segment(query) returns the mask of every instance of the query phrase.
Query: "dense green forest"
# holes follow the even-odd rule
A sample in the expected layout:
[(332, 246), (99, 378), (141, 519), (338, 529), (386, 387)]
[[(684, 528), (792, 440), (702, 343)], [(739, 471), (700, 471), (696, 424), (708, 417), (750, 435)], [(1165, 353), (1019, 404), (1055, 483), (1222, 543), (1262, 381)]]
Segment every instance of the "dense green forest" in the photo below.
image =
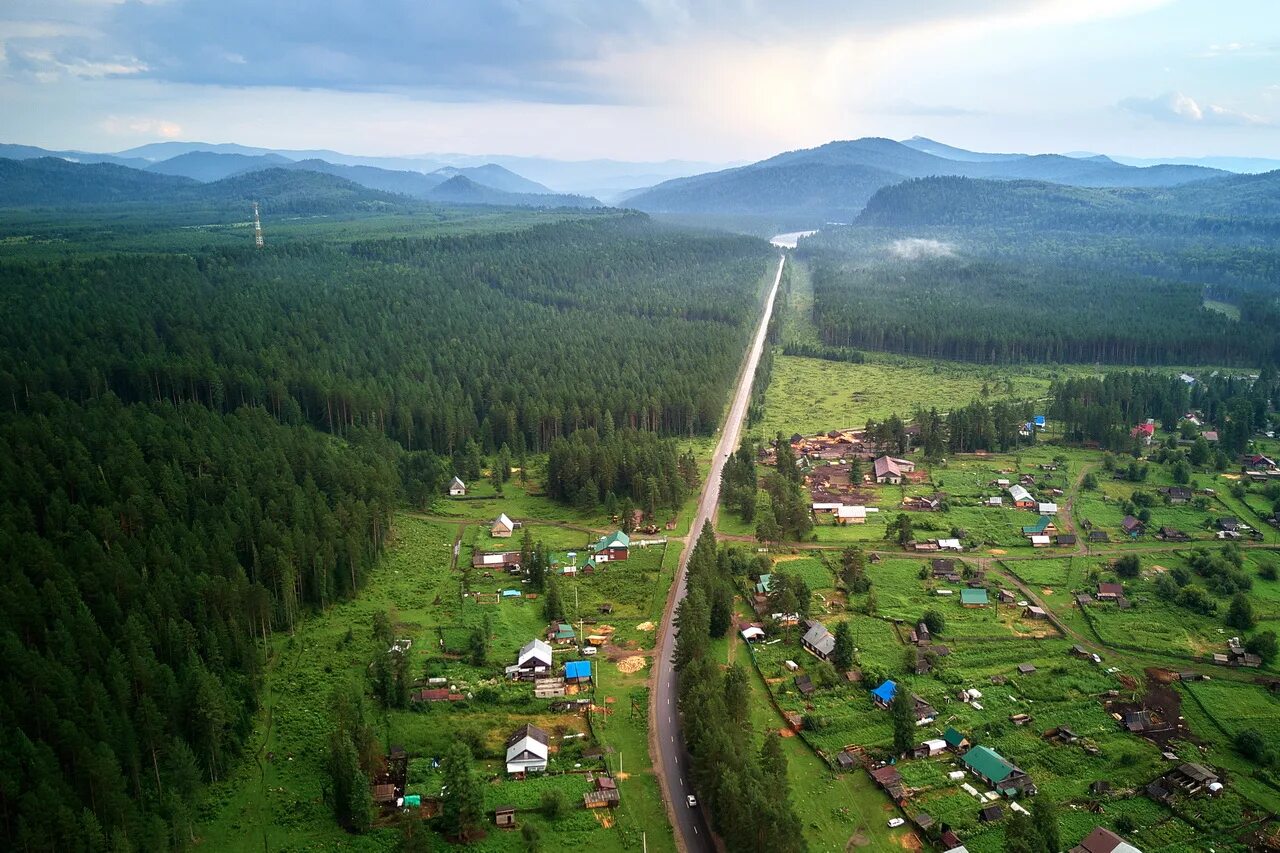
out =
[(768, 247), (753, 239), (675, 231), (638, 216), (608, 214), (484, 234), (427, 237), (377, 236), (280, 241), (265, 248), (51, 257), (12, 251), (0, 264), (8, 332), (0, 349), (0, 550), (8, 592), (0, 625), (6, 696), (0, 703), (0, 838), (7, 849), (149, 850), (189, 846), (199, 786), (224, 777), (249, 733), (266, 640), (306, 612), (354, 594), (391, 534), (391, 512), (401, 501), (429, 501), (459, 464), (472, 468), (478, 453), (553, 451), (552, 480), (565, 500), (616, 498), (671, 507), (696, 479), (696, 467), (658, 435), (708, 432), (715, 426), (758, 305)]
[[(986, 181), (952, 177), (917, 179), (878, 191), (853, 227), (829, 229), (805, 241), (799, 253), (813, 265), (814, 319), (823, 343), (831, 348), (862, 348), (989, 363), (1048, 362), (1098, 362), (1122, 364), (1261, 364), (1280, 358), (1280, 301), (1274, 288), (1280, 257), (1274, 245), (1280, 222), (1269, 207), (1253, 204), (1258, 194), (1276, 186), (1277, 174), (1237, 176), (1158, 189), (1085, 189), (1025, 181)], [(1205, 307), (1206, 298), (1225, 303), (1239, 310), (1239, 319)]]
[(193, 402), (126, 405), (111, 394), (83, 403), (37, 393), (20, 412), (0, 415), (0, 557), (6, 593), (0, 607), (0, 649), (4, 686), (0, 699), (1, 833), (6, 849), (151, 850), (186, 846), (190, 838), (195, 796), (202, 781), (223, 778), (248, 734), (261, 660), (260, 641), (274, 628), (288, 628), (306, 607), (321, 606), (352, 593), (381, 551), (399, 490), (396, 473), (380, 437), (366, 434), (344, 443), (307, 427), (282, 425), (261, 408), (223, 414)]
[(599, 426), (608, 411), (616, 425), (671, 434), (708, 432), (716, 424), (754, 312), (766, 247), (752, 239), (669, 231), (635, 215), (556, 224), (513, 233), (461, 237), (369, 239), (346, 245), (291, 244), (190, 256), (121, 256), (48, 262), (0, 262), (7, 288), (0, 299), (12, 327), (0, 356), (0, 400), (20, 410), (31, 395), (47, 390), (78, 401), (111, 391), (125, 401), (197, 401), (221, 411), (260, 404), (285, 423), (308, 423), (337, 434), (365, 426), (389, 435), (406, 448), (452, 453), (472, 436), (490, 453), (500, 445), (544, 451), (553, 439), (583, 426)]

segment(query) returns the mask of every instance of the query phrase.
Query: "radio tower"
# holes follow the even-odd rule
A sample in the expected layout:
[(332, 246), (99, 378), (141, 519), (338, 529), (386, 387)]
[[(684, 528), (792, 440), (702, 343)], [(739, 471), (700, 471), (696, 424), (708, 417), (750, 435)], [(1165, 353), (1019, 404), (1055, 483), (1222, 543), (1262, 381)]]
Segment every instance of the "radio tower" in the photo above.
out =
[(253, 204), (254, 232), (255, 246), (261, 249), (264, 245), (264, 241), (259, 214), (259, 206), (256, 200)]

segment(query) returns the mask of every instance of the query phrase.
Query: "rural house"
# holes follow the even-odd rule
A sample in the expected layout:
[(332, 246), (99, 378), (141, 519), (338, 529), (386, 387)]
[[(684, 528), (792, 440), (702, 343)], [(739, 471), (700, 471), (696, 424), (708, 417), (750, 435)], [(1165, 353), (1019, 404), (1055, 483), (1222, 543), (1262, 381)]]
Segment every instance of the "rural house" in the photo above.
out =
[(576, 641), (576, 632), (571, 623), (565, 622), (553, 622), (548, 626), (547, 633), (547, 639), (549, 643), (554, 643), (557, 645), (567, 645)]
[(1025, 509), (1036, 509), (1037, 503), (1025, 487), (1019, 484), (1014, 484), (1009, 487), (1009, 492), (1015, 507)]
[(1135, 517), (1128, 514), (1123, 520), (1121, 526), (1125, 533), (1131, 537), (1135, 538), (1141, 535), (1145, 528), (1144, 523)]
[(1052, 502), (1041, 502), (1037, 504), (1037, 511), (1043, 516), (1057, 514), (1058, 510), (1057, 504)]
[(552, 665), (552, 652), (548, 643), (535, 639), (524, 646), (518, 654), (516, 663), (505, 670), (509, 677), (523, 680), (530, 679), (549, 673)]
[(1208, 791), (1214, 791), (1221, 787), (1218, 776), (1206, 766), (1198, 763), (1184, 763), (1168, 773), (1164, 778), (1167, 783), (1188, 795), (1193, 795)]
[(935, 580), (945, 580), (951, 582), (958, 582), (960, 577), (956, 570), (956, 564), (954, 560), (948, 559), (933, 559), (931, 565), (932, 571), (932, 575)]
[(949, 748), (955, 751), (965, 750), (970, 744), (969, 739), (954, 728), (949, 726), (943, 734), (943, 739)]
[(876, 706), (883, 709), (887, 709), (891, 703), (896, 692), (896, 683), (891, 680), (887, 680), (871, 691), (872, 697)]
[(1034, 794), (1034, 786), (1027, 774), (986, 746), (975, 746), (968, 750), (961, 759), (969, 770), (1004, 794), (1022, 792)]
[(505, 513), (502, 513), (494, 522), (491, 528), (491, 536), (498, 538), (508, 538), (513, 535), (516, 525)]
[(1076, 846), (1070, 849), (1069, 853), (1142, 853), (1139, 849), (1129, 843), (1109, 829), (1098, 826)]
[(1057, 531), (1056, 526), (1051, 518), (1046, 515), (1041, 515), (1035, 524), (1021, 527), (1023, 535), (1028, 537), (1032, 536), (1041, 535), (1048, 536), (1056, 534)]
[(451, 496), (457, 497), (466, 495), (467, 488), (464, 482), (459, 477), (454, 476), (449, 486), (448, 493)]
[(590, 684), (592, 680), (590, 661), (583, 660), (581, 661), (569, 661), (564, 664), (564, 678), (566, 683), (583, 685), (584, 684)]
[(545, 771), (547, 767), (548, 751), (548, 737), (546, 731), (527, 723), (515, 731), (506, 741), (506, 769), (508, 774), (521, 774)]
[(843, 525), (848, 524), (860, 525), (866, 523), (867, 514), (873, 512), (878, 512), (878, 508), (869, 508), (863, 505), (840, 505), (836, 511), (836, 522)]
[(802, 638), (801, 642), (803, 647), (821, 660), (827, 661), (834, 650), (834, 637), (821, 623), (814, 621), (811, 626)]
[(985, 607), (989, 603), (987, 589), (979, 589), (967, 588), (961, 590), (961, 605), (968, 608)]
[(1190, 488), (1179, 486), (1159, 488), (1157, 491), (1168, 499), (1171, 504), (1179, 505), (1188, 503), (1192, 498), (1193, 494)]
[(881, 484), (889, 484), (898, 485), (902, 483), (905, 474), (914, 472), (916, 466), (912, 461), (891, 457), (886, 455), (875, 459), (873, 465), (873, 473), (875, 482)]
[(1097, 588), (1095, 599), (1099, 601), (1116, 601), (1124, 596), (1124, 589), (1122, 585), (1118, 583), (1100, 583)]
[(593, 558), (597, 564), (608, 562), (623, 561), (629, 558), (630, 537), (624, 531), (618, 531), (613, 534), (602, 538), (591, 547)]

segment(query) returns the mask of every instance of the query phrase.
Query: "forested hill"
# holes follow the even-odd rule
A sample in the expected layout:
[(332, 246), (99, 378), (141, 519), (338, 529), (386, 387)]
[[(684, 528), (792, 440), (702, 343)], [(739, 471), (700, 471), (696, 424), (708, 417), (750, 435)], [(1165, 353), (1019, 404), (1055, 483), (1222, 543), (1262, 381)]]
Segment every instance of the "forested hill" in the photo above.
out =
[(786, 152), (744, 167), (668, 181), (629, 197), (628, 205), (647, 211), (674, 213), (769, 213), (777, 209), (807, 213), (814, 228), (832, 220), (848, 222), (877, 190), (913, 178), (932, 176), (962, 176), (1010, 181), (1029, 180), (1084, 187), (1173, 187), (1226, 174), (1217, 170), (1191, 166), (1156, 166), (1141, 168), (1121, 164), (1106, 158), (1075, 158), (1057, 155), (998, 155), (993, 158), (935, 144), (932, 153), (888, 139), (866, 138), (828, 143), (811, 149)]
[(912, 180), (880, 189), (868, 202), (858, 221), (859, 225), (900, 227), (923, 226), (991, 227), (1013, 229), (1147, 232), (1175, 230), (1183, 232), (1233, 230), (1253, 233), (1280, 234), (1280, 171), (1256, 175), (1228, 176), (1163, 189), (1070, 187), (1034, 181), (993, 181), (954, 177), (931, 177)]
[[(771, 252), (763, 240), (665, 230), (641, 216), (612, 214), (504, 233), (457, 237), (365, 239), (353, 244), (297, 242), (246, 250), (0, 262), (0, 306), (8, 328), (0, 346), (0, 567), (6, 594), (0, 604), (0, 814), (0, 847), (11, 849), (157, 850), (189, 846), (201, 782), (224, 778), (250, 732), (265, 638), (291, 627), (303, 612), (353, 595), (385, 545), (395, 505), (436, 496), (460, 463), (505, 444), (516, 453), (556, 445), (577, 427), (618, 425), (669, 434), (710, 433), (716, 423), (758, 309)], [(655, 457), (671, 446), (647, 440)]]
[(326, 212), (406, 207), (407, 198), (366, 188), (342, 178), (315, 172), (287, 170), (276, 168), (252, 172), (205, 184), (183, 177), (157, 174), (112, 164), (75, 164), (54, 157), (20, 161), (0, 159), (0, 207), (48, 207), (114, 204), (128, 202), (155, 206), (181, 204), (214, 207), (233, 207), (241, 211), (254, 199), (281, 212)]

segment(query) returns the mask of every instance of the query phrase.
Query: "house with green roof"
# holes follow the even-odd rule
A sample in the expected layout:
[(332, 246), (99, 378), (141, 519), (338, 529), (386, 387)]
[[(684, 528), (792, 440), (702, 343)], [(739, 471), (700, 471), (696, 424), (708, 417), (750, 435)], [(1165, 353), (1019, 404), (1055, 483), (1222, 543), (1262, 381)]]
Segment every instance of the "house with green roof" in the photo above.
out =
[(762, 594), (769, 594), (771, 587), (771, 573), (760, 574), (758, 583), (756, 585), (756, 592)]
[(943, 734), (943, 739), (949, 748), (957, 751), (966, 748), (969, 744), (969, 739), (953, 727), (948, 727)]
[(961, 604), (965, 607), (986, 607), (989, 603), (988, 594), (986, 588), (966, 588), (961, 590)]
[(1042, 515), (1034, 525), (1026, 526), (1022, 526), (1022, 532), (1024, 536), (1042, 535), (1055, 535), (1057, 531), (1052, 519), (1046, 515)]
[(1034, 794), (1035, 788), (1028, 775), (988, 746), (974, 746), (962, 756), (962, 761), (969, 770), (1000, 792), (1008, 796), (1023, 792)]
[(591, 547), (595, 563), (600, 564), (628, 559), (629, 554), (630, 540), (628, 534), (620, 530), (608, 536), (603, 537)]
[(552, 642), (558, 645), (564, 645), (572, 643), (576, 640), (576, 632), (571, 623), (565, 622), (552, 622), (547, 631), (547, 636), (548, 642)]

